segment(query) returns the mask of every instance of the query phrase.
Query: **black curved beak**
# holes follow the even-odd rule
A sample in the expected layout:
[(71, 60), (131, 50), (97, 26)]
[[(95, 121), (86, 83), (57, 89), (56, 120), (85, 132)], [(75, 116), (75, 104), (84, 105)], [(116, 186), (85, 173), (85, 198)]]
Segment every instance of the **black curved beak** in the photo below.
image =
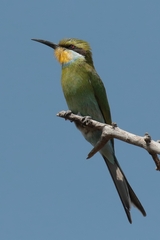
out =
[(55, 49), (59, 46), (58, 45), (53, 43), (49, 41), (38, 39), (30, 39), (37, 42), (39, 42), (48, 46), (54, 49)]

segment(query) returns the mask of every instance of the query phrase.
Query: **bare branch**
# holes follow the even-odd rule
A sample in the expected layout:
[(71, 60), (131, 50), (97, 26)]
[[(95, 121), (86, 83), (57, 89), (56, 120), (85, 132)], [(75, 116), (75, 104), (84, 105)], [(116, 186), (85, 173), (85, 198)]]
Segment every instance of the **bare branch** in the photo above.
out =
[(57, 116), (64, 118), (82, 126), (85, 128), (90, 129), (101, 130), (102, 132), (101, 137), (97, 143), (87, 156), (87, 159), (91, 158), (94, 154), (98, 152), (106, 143), (109, 139), (115, 138), (133, 145), (143, 148), (148, 151), (148, 152), (152, 157), (156, 165), (156, 170), (160, 170), (160, 160), (156, 154), (160, 154), (160, 143), (158, 140), (157, 142), (152, 140), (149, 134), (147, 133), (142, 137), (143, 136), (138, 136), (134, 134), (128, 132), (121, 129), (114, 123), (111, 125), (101, 123), (91, 119), (90, 117), (84, 117), (77, 115), (74, 114), (70, 111), (62, 111), (57, 114)]

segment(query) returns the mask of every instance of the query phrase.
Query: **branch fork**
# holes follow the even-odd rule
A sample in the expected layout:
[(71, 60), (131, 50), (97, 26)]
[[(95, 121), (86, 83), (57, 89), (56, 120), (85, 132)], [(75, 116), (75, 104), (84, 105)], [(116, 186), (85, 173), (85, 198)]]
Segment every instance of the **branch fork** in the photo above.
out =
[(116, 123), (112, 123), (112, 125), (110, 125), (98, 122), (94, 120), (87, 116), (87, 117), (77, 115), (73, 114), (70, 110), (66, 111), (62, 111), (57, 114), (57, 116), (66, 119), (64, 120), (69, 120), (76, 123), (81, 125), (86, 128), (89, 129), (101, 130), (102, 132), (101, 136), (99, 140), (92, 150), (88, 153), (87, 159), (91, 158), (94, 155), (106, 144), (109, 139), (115, 138), (128, 143), (145, 149), (151, 155), (154, 162), (156, 166), (156, 170), (160, 170), (160, 160), (158, 156), (159, 153), (160, 155), (160, 141), (156, 141), (158, 142), (152, 140), (150, 135), (147, 133), (142, 137), (123, 130), (118, 127)]

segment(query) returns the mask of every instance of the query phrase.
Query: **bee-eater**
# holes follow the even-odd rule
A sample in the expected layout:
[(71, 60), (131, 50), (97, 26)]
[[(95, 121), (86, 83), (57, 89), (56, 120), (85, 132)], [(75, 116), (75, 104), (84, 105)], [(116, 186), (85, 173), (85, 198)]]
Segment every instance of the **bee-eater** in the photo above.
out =
[[(91, 49), (89, 44), (85, 41), (73, 38), (64, 39), (59, 42), (59, 44), (55, 44), (51, 42), (39, 39), (31, 39), (44, 44), (54, 49), (55, 56), (56, 58), (62, 66), (61, 83), (63, 91), (67, 104), (69, 108), (74, 114), (78, 114), (82, 116), (89, 116), (93, 119), (100, 122), (110, 124), (112, 123), (110, 109), (104, 85), (96, 71), (93, 62)], [(114, 143), (113, 139), (108, 141), (104, 147), (100, 150), (100, 154), (101, 154), (107, 166), (117, 190), (125, 211), (127, 215), (129, 222), (132, 223), (130, 211), (132, 204), (139, 209), (144, 216), (146, 216), (146, 212), (140, 202), (127, 180), (115, 156)], [(101, 130), (96, 130), (90, 131), (80, 125), (76, 124), (77, 127), (81, 132), (87, 141), (91, 143), (94, 147), (101, 135)]]

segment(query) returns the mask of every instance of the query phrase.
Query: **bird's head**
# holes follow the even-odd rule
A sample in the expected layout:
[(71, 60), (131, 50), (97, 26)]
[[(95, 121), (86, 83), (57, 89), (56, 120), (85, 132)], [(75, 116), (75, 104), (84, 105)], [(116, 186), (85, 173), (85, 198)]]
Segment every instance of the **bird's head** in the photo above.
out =
[(92, 54), (90, 46), (86, 41), (81, 40), (74, 38), (67, 38), (69, 39), (64, 39), (62, 40), (57, 44), (44, 40), (38, 39), (31, 39), (33, 40), (44, 44), (54, 49), (55, 56), (58, 61), (62, 64), (66, 64), (72, 62), (77, 59), (84, 59), (86, 62), (94, 67), (93, 65)]

